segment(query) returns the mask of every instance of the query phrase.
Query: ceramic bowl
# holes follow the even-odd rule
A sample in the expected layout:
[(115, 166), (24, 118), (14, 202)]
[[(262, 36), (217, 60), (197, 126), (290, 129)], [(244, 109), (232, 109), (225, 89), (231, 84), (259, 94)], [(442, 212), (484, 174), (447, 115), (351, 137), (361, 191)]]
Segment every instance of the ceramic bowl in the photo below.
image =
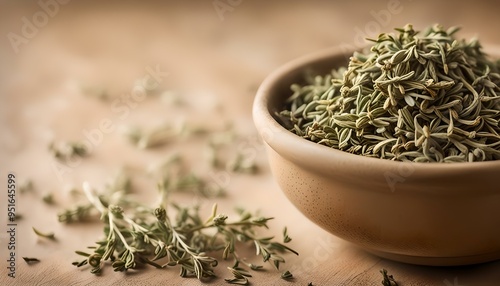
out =
[(258, 90), (253, 107), (254, 122), (266, 145), (270, 167), (275, 179), (290, 201), (310, 220), (329, 232), (366, 250), (381, 257), (414, 264), (447, 266), (473, 264), (500, 259), (500, 161), (465, 163), (421, 163), (399, 162), (356, 155), (326, 147), (301, 138), (282, 127), (273, 115), (284, 106), (285, 99), (290, 96), (290, 84), (303, 81), (305, 71), (312, 71), (318, 74), (325, 74), (335, 67), (346, 66), (349, 56), (338, 50), (326, 50), (300, 58), (285, 65), (267, 77)]

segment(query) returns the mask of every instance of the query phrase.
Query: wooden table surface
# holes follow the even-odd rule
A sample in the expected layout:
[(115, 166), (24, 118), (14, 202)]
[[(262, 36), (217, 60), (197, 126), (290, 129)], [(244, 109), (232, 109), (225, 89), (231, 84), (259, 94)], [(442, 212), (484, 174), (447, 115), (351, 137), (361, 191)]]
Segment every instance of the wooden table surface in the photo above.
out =
[[(463, 27), (460, 35), (466, 38), (476, 36), (486, 44), (500, 43), (499, 20), (494, 2), (480, 1), (420, 1), (402, 0), (342, 2), (328, 1), (190, 1), (140, 1), (47, 1), (45, 5), (2, 1), (0, 7), (0, 178), (1, 202), (0, 285), (202, 285), (197, 279), (179, 277), (177, 270), (158, 270), (151, 268), (139, 272), (115, 273), (108, 267), (99, 278), (70, 264), (77, 258), (74, 251), (90, 245), (102, 236), (99, 223), (65, 225), (57, 222), (57, 213), (70, 204), (69, 188), (81, 186), (84, 180), (98, 188), (123, 165), (137, 173), (174, 152), (186, 152), (197, 158), (200, 146), (187, 140), (145, 151), (133, 147), (124, 139), (121, 129), (133, 125), (153, 127), (165, 122), (183, 121), (218, 129), (229, 121), (246, 140), (247, 151), (255, 152), (261, 172), (255, 175), (230, 174), (226, 183), (228, 197), (218, 199), (194, 199), (184, 196), (178, 198), (184, 202), (197, 201), (206, 211), (213, 202), (218, 202), (219, 208), (231, 216), (233, 206), (242, 206), (276, 218), (271, 223), (270, 234), (278, 236), (286, 224), (293, 239), (290, 245), (301, 254), (297, 257), (289, 255), (283, 269), (289, 269), (296, 278), (291, 282), (284, 281), (268, 264), (267, 271), (255, 273), (251, 285), (362, 285), (381, 285), (380, 269), (385, 268), (403, 285), (500, 285), (500, 262), (460, 267), (426, 267), (402, 264), (375, 257), (339, 239), (316, 226), (298, 212), (282, 193), (270, 174), (265, 153), (252, 123), (251, 106), (258, 85), (272, 71), (289, 60), (310, 52), (334, 46), (349, 48), (364, 45), (361, 39), (411, 22), (419, 30), (436, 21), (446, 26), (459, 25)], [(16, 278), (7, 277), (8, 237), (6, 218), (7, 192), (6, 179), (8, 172), (14, 172), (19, 182), (33, 181), (34, 191), (16, 196), (16, 212), (23, 215), (16, 228)], [(82, 140), (90, 138), (94, 134), (95, 144), (89, 157), (68, 168), (59, 169), (47, 148), (51, 141)], [(150, 74), (159, 76), (161, 90), (177, 92), (187, 104), (179, 107), (158, 96), (127, 102), (123, 95), (130, 92), (136, 80)], [(155, 183), (145, 176), (133, 181), (136, 194), (145, 202), (153, 200)], [(80, 86), (105, 89), (110, 99), (103, 101), (85, 94)], [(219, 277), (206, 284), (223, 286), (228, 275), (224, 263), (215, 269)], [(31, 226), (56, 233), (57, 241), (38, 239)], [(42, 261), (29, 266), (21, 260), (23, 256), (37, 257)], [(57, 202), (53, 205), (46, 205), (41, 198), (51, 192)], [(105, 129), (100, 137), (91, 131)]]

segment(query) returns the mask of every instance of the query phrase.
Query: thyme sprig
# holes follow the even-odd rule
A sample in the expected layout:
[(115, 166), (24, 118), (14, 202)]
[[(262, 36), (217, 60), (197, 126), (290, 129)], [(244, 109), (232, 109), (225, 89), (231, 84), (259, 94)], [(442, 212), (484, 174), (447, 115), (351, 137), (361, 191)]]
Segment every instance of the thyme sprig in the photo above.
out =
[[(73, 263), (76, 266), (90, 265), (92, 274), (100, 274), (109, 260), (114, 271), (127, 271), (147, 264), (160, 269), (170, 267), (179, 267), (181, 277), (193, 276), (201, 280), (216, 276), (214, 269), (220, 263), (215, 256), (219, 255), (223, 259), (233, 258), (235, 263), (229, 270), (235, 278), (225, 279), (229, 283), (245, 285), (251, 275), (241, 265), (247, 265), (250, 270), (261, 270), (262, 266), (247, 263), (238, 256), (236, 244), (247, 243), (254, 246), (257, 255), (265, 262), (270, 262), (277, 270), (285, 260), (281, 254), (292, 253), (299, 255), (296, 251), (270, 237), (259, 237), (257, 229), (268, 228), (267, 224), (271, 217), (258, 216), (243, 210), (238, 210), (239, 218), (229, 221), (229, 216), (217, 212), (217, 204), (213, 206), (211, 214), (206, 220), (201, 218), (198, 207), (184, 207), (167, 202), (168, 190), (160, 185), (160, 205), (154, 209), (132, 203), (127, 195), (117, 196), (112, 200), (95, 192), (88, 183), (84, 183), (83, 190), (89, 202), (100, 214), (101, 220), (104, 224), (105, 239), (97, 241), (92, 253), (77, 251), (78, 255), (86, 257)], [(176, 217), (170, 217), (167, 213), (167, 208), (176, 212)], [(114, 202), (120, 202), (124, 207), (120, 206)], [(291, 277), (288, 273), (286, 277)]]
[[(120, 170), (105, 186), (100, 198), (106, 205), (112, 203), (118, 204), (122, 203), (127, 194), (129, 194), (131, 190), (131, 179), (124, 170)], [(98, 212), (92, 203), (88, 199), (84, 202), (80, 202), (69, 208), (67, 208), (58, 214), (58, 222), (71, 223), (87, 221), (91, 221), (94, 217), (98, 216)], [(72, 189), (71, 192), (72, 196), (83, 195), (82, 191), (77, 189)], [(134, 203), (128, 199), (127, 205), (131, 205)]]

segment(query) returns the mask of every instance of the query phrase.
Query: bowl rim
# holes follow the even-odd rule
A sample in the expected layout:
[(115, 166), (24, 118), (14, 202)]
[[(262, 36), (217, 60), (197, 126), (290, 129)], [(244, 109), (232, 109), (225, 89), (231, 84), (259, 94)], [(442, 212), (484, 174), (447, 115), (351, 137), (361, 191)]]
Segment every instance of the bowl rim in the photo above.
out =
[[(440, 176), (445, 175), (456, 176), (468, 174), (478, 174), (485, 170), (496, 170), (500, 175), (500, 160), (477, 162), (433, 163), (406, 162), (361, 156), (325, 146), (302, 138), (283, 127), (272, 115), (270, 100), (273, 96), (272, 91), (292, 73), (303, 69), (307, 66), (313, 66), (327, 59), (347, 58), (351, 55), (336, 47), (310, 53), (290, 61), (279, 67), (265, 78), (258, 89), (254, 99), (252, 112), (254, 123), (261, 137), (275, 152), (289, 160), (309, 168), (315, 168), (314, 164), (308, 163), (308, 159), (314, 158), (319, 160), (333, 163), (339, 160), (352, 167), (357, 164), (360, 168), (366, 167), (397, 172), (403, 168), (412, 169), (412, 176), (423, 172), (427, 176)], [(294, 148), (300, 148), (301, 152), (294, 153), (289, 150)], [(316, 170), (324, 173), (330, 170)]]

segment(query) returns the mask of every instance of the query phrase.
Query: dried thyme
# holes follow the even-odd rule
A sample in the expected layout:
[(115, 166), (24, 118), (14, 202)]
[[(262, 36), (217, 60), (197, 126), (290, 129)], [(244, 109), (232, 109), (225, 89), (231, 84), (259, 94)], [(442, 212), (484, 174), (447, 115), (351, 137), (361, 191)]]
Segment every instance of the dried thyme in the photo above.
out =
[(47, 204), (50, 205), (56, 204), (55, 203), (54, 197), (52, 193), (48, 193), (46, 194), (42, 197), (42, 201)]
[(249, 280), (247, 279), (253, 276), (245, 269), (239, 266), (240, 261), (236, 260), (233, 266), (228, 268), (233, 275), (234, 278), (227, 278), (224, 280), (230, 284), (243, 285), (249, 285)]
[(28, 264), (31, 264), (40, 262), (40, 260), (36, 258), (24, 257), (22, 257), (24, 261)]
[(293, 279), (293, 275), (290, 271), (286, 270), (283, 274), (282, 272), (281, 278), (285, 280), (291, 280)]
[[(245, 268), (239, 267), (240, 263), (246, 264), (237, 254), (236, 243), (248, 243), (254, 245), (257, 255), (262, 257), (263, 262), (270, 262), (276, 269), (280, 269), (280, 264), (285, 262), (281, 254), (297, 252), (282, 243), (275, 241), (273, 237), (259, 237), (256, 230), (260, 228), (267, 228), (267, 222), (273, 218), (256, 216), (243, 210), (239, 210), (239, 219), (229, 221), (229, 216), (219, 213), (215, 204), (210, 215), (207, 219), (202, 219), (197, 207), (184, 207), (174, 204), (168, 204), (165, 192), (168, 190), (160, 185), (161, 198), (159, 207), (151, 208), (133, 203), (130, 197), (122, 193), (108, 195), (98, 194), (86, 183), (83, 188), (88, 200), (101, 215), (101, 219), (105, 225), (104, 230), (105, 236), (103, 240), (97, 241), (92, 253), (77, 251), (77, 254), (86, 257), (72, 264), (79, 267), (89, 264), (91, 268), (91, 273), (100, 274), (107, 261), (111, 261), (111, 265), (115, 271), (126, 271), (147, 264), (157, 268), (179, 267), (181, 277), (193, 276), (199, 279), (211, 278), (215, 276), (214, 268), (219, 264), (216, 258), (207, 254), (220, 252), (223, 259), (231, 257), (236, 261), (233, 267), (229, 268), (234, 277), (225, 281), (245, 285), (251, 276)], [(177, 213), (176, 217), (172, 218), (167, 214), (167, 208), (172, 207)], [(247, 264), (251, 270), (258, 270), (263, 267)], [(291, 278), (290, 273), (283, 278)]]
[(56, 240), (55, 236), (53, 232), (47, 233), (42, 232), (37, 229), (34, 227), (32, 227), (33, 230), (38, 237), (41, 237), (53, 240)]
[(35, 191), (34, 190), (34, 185), (32, 181), (33, 180), (28, 180), (20, 184), (19, 188), (19, 192), (22, 194)]
[(383, 286), (398, 286), (399, 284), (397, 283), (392, 275), (388, 275), (388, 273), (386, 269), (383, 269), (379, 271), (382, 274), (383, 278), (382, 282), (381, 282)]
[(89, 151), (84, 143), (78, 142), (61, 142), (57, 144), (52, 142), (49, 146), (49, 149), (55, 158), (61, 161), (65, 161), (70, 159), (74, 157), (83, 157), (88, 155)]
[[(246, 145), (252, 145), (248, 142), (245, 142), (245, 139), (235, 132), (232, 126), (227, 126), (224, 131), (211, 134), (208, 144), (207, 151), (207, 158), (212, 168), (217, 169), (224, 169), (230, 172), (239, 173), (256, 174), (259, 169), (255, 161), (256, 157), (254, 148), (243, 147)], [(232, 150), (227, 154), (222, 154), (224, 150), (231, 149), (231, 146), (237, 146), (236, 150)]]
[[(107, 182), (101, 195), (100, 194), (100, 199), (105, 201), (106, 204), (113, 203), (119, 203), (123, 202), (127, 194), (129, 194), (131, 189), (131, 179), (124, 170), (120, 170)], [(99, 218), (98, 213), (93, 204), (87, 200), (87, 201), (78, 203), (73, 206), (62, 211), (58, 215), (59, 222), (70, 223), (89, 221), (96, 218)], [(79, 189), (72, 188), (70, 192), (74, 195), (79, 194), (83, 194)], [(127, 204), (131, 206), (136, 204), (132, 201), (128, 201)]]
[(92, 204), (81, 204), (83, 205), (78, 205), (69, 209), (67, 209), (62, 212), (58, 214), (58, 218), (59, 222), (71, 223), (74, 222), (80, 222), (88, 220), (90, 220), (92, 216), (92, 212), (93, 208)]
[(283, 231), (283, 241), (284, 243), (288, 243), (293, 239), (288, 235), (288, 231), (286, 226)]
[(212, 182), (207, 178), (192, 171), (186, 163), (183, 157), (178, 154), (174, 154), (159, 165), (152, 168), (149, 172), (156, 175), (159, 179), (163, 188), (167, 189), (167, 192), (172, 193), (178, 192), (181, 193), (190, 193), (207, 198), (223, 197), (226, 193), (225, 189), (221, 186)]
[[(212, 151), (205, 165), (200, 163), (197, 156), (195, 164), (186, 164), (191, 155), (175, 154), (141, 174), (158, 181), (159, 198), (153, 206), (140, 203), (131, 191), (133, 187), (129, 175), (122, 173), (104, 188), (96, 190), (84, 183), (83, 191), (86, 201), (77, 201), (75, 205), (60, 212), (58, 218), (60, 222), (71, 223), (101, 219), (104, 236), (86, 250), (75, 252), (80, 258), (72, 264), (78, 267), (89, 267), (90, 272), (97, 275), (102, 274), (106, 267), (118, 272), (137, 271), (148, 265), (159, 269), (172, 268), (178, 269), (182, 277), (195, 277), (201, 280), (205, 280), (215, 276), (217, 266), (221, 260), (234, 260), (234, 265), (228, 269), (232, 278), (225, 279), (228, 283), (247, 285), (252, 276), (250, 272), (263, 270), (264, 266), (250, 263), (238, 255), (241, 248), (247, 246), (255, 248), (256, 257), (270, 264), (279, 271), (283, 271), (284, 254), (299, 254), (285, 244), (292, 241), (285, 230), (283, 240), (269, 236), (261, 236), (261, 232), (268, 228), (268, 221), (273, 219), (238, 209), (235, 215), (226, 215), (218, 212), (215, 204), (208, 218), (202, 215), (198, 205), (190, 206), (180, 205), (170, 198), (173, 193), (184, 192), (194, 194), (196, 199), (220, 197), (225, 194), (225, 189), (230, 182), (225, 180), (232, 173), (255, 173), (258, 169), (255, 161), (258, 145), (239, 136), (229, 125), (221, 131), (215, 131), (203, 126), (192, 126), (182, 121), (176, 121), (172, 124), (166, 124), (151, 128), (133, 127), (125, 130), (126, 137), (132, 144), (140, 149), (167, 148), (174, 149), (177, 144), (188, 138), (194, 142), (206, 143)], [(65, 160), (79, 154), (71, 148), (52, 145), (51, 151), (59, 160)], [(186, 107), (185, 103), (177, 93), (166, 92), (161, 94), (161, 99), (177, 107)], [(77, 200), (82, 198), (72, 196)]]
[(131, 143), (137, 146), (138, 148), (143, 149), (153, 148), (167, 144), (172, 141), (181, 134), (182, 129), (165, 124), (150, 130), (144, 130), (137, 127), (133, 127), (126, 131), (126, 135)]
[(283, 123), (289, 130), (302, 137), (317, 143), (358, 155), (401, 161), (430, 162), (465, 162), (495, 160), (500, 159), (500, 82), (499, 63), (489, 59), (476, 39), (468, 41), (455, 39), (456, 27), (446, 30), (437, 24), (422, 33), (416, 32), (410, 24), (396, 30), (398, 34), (380, 34), (369, 51), (353, 53), (347, 68), (334, 69), (329, 75), (308, 78), (305, 85), (294, 84), (291, 88), (294, 94), (287, 100), (287, 107), (278, 114)]

